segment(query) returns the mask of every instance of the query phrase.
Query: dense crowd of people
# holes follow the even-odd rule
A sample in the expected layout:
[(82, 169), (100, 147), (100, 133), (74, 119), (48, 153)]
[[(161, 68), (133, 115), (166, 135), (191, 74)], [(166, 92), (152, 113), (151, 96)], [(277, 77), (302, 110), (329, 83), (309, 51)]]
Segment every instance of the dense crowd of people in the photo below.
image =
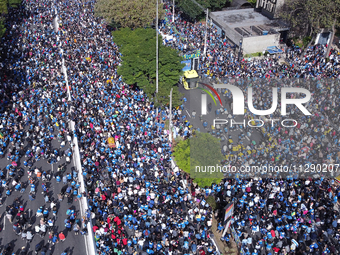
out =
[[(206, 56), (203, 55), (204, 49), (205, 26), (202, 22), (192, 23), (183, 18), (180, 11), (176, 9), (175, 22), (172, 22), (172, 13), (170, 10), (172, 3), (165, 3), (166, 16), (165, 21), (161, 24), (160, 33), (169, 35), (168, 39), (164, 39), (164, 44), (180, 51), (186, 54), (194, 54), (200, 51), (200, 71), (203, 75), (212, 77), (221, 81), (226, 81), (230, 78), (251, 78), (255, 77), (262, 78), (282, 78), (286, 77), (290, 78), (331, 77), (338, 78), (340, 74), (340, 57), (338, 53), (335, 49), (331, 50), (328, 56), (325, 56), (326, 50), (326, 45), (319, 45), (309, 46), (307, 50), (303, 51), (297, 46), (293, 44), (291, 47), (284, 46), (285, 52), (281, 55), (267, 55), (261, 58), (247, 58), (239, 57), (235, 50), (237, 47), (230, 41), (219, 34), (217, 28), (212, 25), (208, 30), (206, 52)], [(283, 64), (279, 64), (279, 58), (283, 58), (286, 60)]]
[[(269, 109), (272, 98), (272, 92), (262, 88), (281, 87), (287, 85), (306, 88), (312, 93), (312, 100), (305, 106), (313, 115), (306, 116), (292, 108), (287, 107), (293, 119), (299, 120), (296, 129), (281, 127), (280, 122), (260, 128), (264, 137), (261, 144), (251, 143), (245, 146), (239, 141), (229, 144), (225, 152), (227, 159), (224, 163), (238, 167), (246, 165), (293, 165), (303, 172), (309, 170), (308, 177), (318, 177), (314, 179), (298, 179), (299, 175), (294, 178), (268, 179), (273, 174), (258, 172), (256, 179), (231, 179), (223, 181), (221, 185), (214, 185), (206, 189), (207, 194), (214, 194), (218, 202), (224, 206), (233, 201), (235, 205), (232, 225), (236, 228), (240, 246), (245, 254), (339, 254), (339, 214), (336, 206), (339, 192), (328, 179), (320, 178), (320, 175), (331, 176), (337, 175), (337, 168), (332, 165), (338, 163), (339, 155), (338, 133), (339, 109), (335, 102), (339, 97), (339, 53), (333, 48), (326, 57), (326, 47), (322, 45), (311, 46), (304, 52), (297, 46), (288, 47), (283, 55), (248, 59), (240, 59), (235, 52), (235, 48), (226, 38), (222, 38), (213, 26), (208, 34), (207, 57), (200, 56), (200, 73), (226, 83), (232, 83), (245, 91), (250, 85), (253, 89), (253, 103), (255, 108), (261, 110)], [(182, 19), (179, 13), (174, 23), (170, 22), (172, 14), (167, 6), (167, 20), (161, 28), (161, 32), (172, 36), (173, 40), (164, 40), (165, 44), (182, 51), (184, 55), (200, 49), (203, 53), (205, 32), (203, 23), (194, 24)], [(232, 96), (229, 91), (220, 90), (232, 110)], [(222, 231), (226, 223), (223, 218), (225, 214), (221, 213), (218, 229)], [(239, 125), (249, 137), (254, 129)], [(248, 110), (245, 115), (246, 119), (259, 119)], [(320, 163), (327, 167), (325, 173), (315, 168)], [(279, 114), (271, 114), (268, 119), (280, 119)], [(230, 242), (230, 234), (226, 234), (221, 240)], [(281, 57), (286, 59), (283, 63), (278, 64)], [(224, 127), (226, 133), (233, 128)], [(282, 172), (276, 175), (283, 177)]]
[[(211, 230), (213, 211), (206, 201), (210, 194), (222, 205), (235, 201), (233, 223), (246, 254), (297, 254), (316, 254), (337, 253), (339, 240), (338, 212), (334, 210), (339, 193), (327, 179), (269, 179), (265, 177), (253, 179), (229, 179), (206, 188), (198, 188), (188, 176), (172, 166), (171, 149), (164, 123), (171, 109), (166, 108), (157, 115), (155, 107), (141, 90), (126, 85), (115, 70), (121, 60), (119, 50), (103, 20), (93, 16), (94, 1), (81, 2), (74, 0), (66, 0), (57, 3), (26, 1), (22, 7), (10, 10), (12, 17), (7, 22), (8, 31), (1, 41), (1, 127), (0, 154), (7, 158), (9, 163), (0, 173), (2, 182), (2, 197), (30, 189), (28, 200), (35, 200), (40, 182), (45, 204), (37, 209), (36, 214), (41, 220), (34, 229), (20, 198), (6, 208), (6, 215), (16, 233), (29, 242), (38, 234), (43, 238), (47, 236), (50, 245), (65, 241), (65, 231), (86, 234), (86, 224), (91, 224), (98, 254), (217, 254)], [(277, 164), (314, 165), (320, 163), (335, 164), (339, 160), (337, 100), (340, 94), (335, 78), (339, 75), (339, 55), (332, 49), (327, 62), (323, 45), (312, 46), (304, 53), (294, 46), (286, 51), (286, 62), (280, 65), (277, 57), (267, 57), (259, 59), (239, 59), (234, 50), (234, 46), (212, 28), (208, 38), (207, 57), (200, 57), (200, 74), (232, 82), (245, 90), (250, 83), (261, 100), (253, 101), (256, 109), (268, 109), (265, 98), (271, 100), (271, 93), (260, 89), (264, 86), (280, 87), (287, 78), (305, 78), (304, 84), (299, 80), (290, 81), (313, 92), (312, 101), (305, 107), (314, 114), (306, 117), (289, 106), (289, 111), (295, 119), (306, 122), (298, 125), (298, 131), (282, 127), (278, 124), (261, 128), (265, 138), (262, 144), (241, 146), (236, 142), (226, 151), (227, 163), (239, 166), (273, 162)], [(178, 14), (174, 23), (165, 23), (160, 30), (177, 38), (166, 44), (186, 53), (199, 49), (203, 52), (204, 26), (184, 21)], [(69, 161), (74, 153), (73, 138), (78, 139), (84, 182), (87, 192), (79, 194), (78, 169), (69, 169), (61, 162)], [(183, 106), (174, 111), (174, 124), (180, 136), (187, 138), (191, 134), (190, 123), (182, 113)], [(57, 203), (62, 203), (64, 197), (70, 207), (66, 214), (64, 231), (55, 232), (53, 227), (57, 210)], [(87, 199), (88, 207), (82, 219), (71, 206), (75, 199)], [(34, 167), (40, 159), (59, 166), (57, 171), (43, 170)], [(49, 189), (55, 182), (63, 182), (64, 186), (56, 197), (51, 196)], [(43, 254), (52, 254), (50, 247), (38, 243), (34, 250)], [(55, 31), (54, 20), (56, 12), (59, 18), (59, 28)], [(231, 102), (231, 94), (222, 90), (226, 102)], [(63, 62), (67, 70), (68, 87), (62, 71)], [(75, 121), (75, 133), (70, 130), (69, 121)], [(108, 145), (108, 138), (114, 138), (114, 146)], [(219, 216), (221, 230), (224, 216), (221, 212)], [(230, 237), (227, 233), (222, 240), (228, 242)], [(23, 246), (21, 254), (27, 254), (27, 248)], [(13, 247), (7, 244), (5, 251), (10, 251)], [(255, 117), (247, 112), (245, 118)], [(318, 78), (333, 78), (323, 81)], [(248, 127), (245, 133), (252, 133)], [(270, 118), (279, 117), (274, 114)]]
[[(206, 189), (207, 194), (214, 196), (221, 206), (217, 218), (224, 223), (224, 212), (223, 207), (234, 201), (234, 208), (232, 220), (239, 242), (244, 254), (339, 254), (339, 234), (339, 213), (335, 206), (339, 195), (339, 187), (335, 187), (332, 182), (324, 178), (314, 179), (295, 179), (291, 178), (285, 179), (256, 178), (252, 179), (226, 179), (219, 185), (214, 184), (211, 188)], [(230, 242), (231, 237), (228, 233), (220, 239), (225, 242)], [(224, 225), (220, 223), (218, 227), (219, 232), (224, 230)]]
[[(39, 236), (43, 239), (48, 238), (48, 242), (40, 241), (31, 249), (42, 254), (53, 254), (53, 245), (65, 240), (66, 231), (72, 231), (68, 225), (72, 225), (75, 235), (79, 232), (86, 234), (86, 225), (89, 218), (80, 219), (75, 210), (74, 200), (81, 199), (82, 195), (79, 191), (78, 170), (67, 166), (73, 153), (73, 135), (69, 128), (69, 122), (72, 118), (69, 114), (65, 82), (61, 69), (62, 63), (62, 55), (60, 49), (60, 42), (57, 38), (53, 22), (55, 17), (54, 4), (48, 1), (41, 2), (25, 1), (19, 8), (9, 8), (9, 17), (6, 21), (7, 32), (1, 40), (0, 58), (1, 78), (1, 110), (0, 115), (1, 129), (0, 152), (3, 164), (7, 159), (7, 166), (2, 164), (1, 175), (1, 206), (6, 203), (5, 215), (7, 220), (13, 224), (13, 231), (24, 240), (30, 243)], [(65, 229), (58, 232), (55, 223), (58, 215), (66, 212), (57, 211), (66, 200), (71, 209), (65, 220)], [(14, 254), (15, 249), (12, 242), (2, 243), (2, 254)], [(55, 184), (60, 183), (63, 178), (64, 185), (58, 195), (52, 191)], [(27, 209), (27, 202), (36, 200), (41, 207)], [(19, 254), (29, 254), (29, 244), (21, 248)], [(53, 172), (52, 164), (58, 167)], [(11, 204), (12, 197), (16, 197)]]
[[(73, 114), (75, 118), (85, 182), (88, 191), (89, 211), (91, 215), (97, 251), (102, 254), (132, 254), (136, 253), (141, 254), (165, 253), (170, 254), (195, 253), (203, 247), (208, 254), (216, 253), (216, 249), (209, 237), (212, 214), (211, 207), (196, 204), (187, 187), (180, 182), (184, 178), (180, 172), (175, 172), (171, 169), (170, 146), (167, 132), (163, 130), (166, 110), (156, 117), (156, 110), (142, 91), (132, 89), (122, 82), (115, 69), (120, 60), (120, 54), (102, 20), (94, 17), (92, 12), (94, 2), (87, 2), (84, 6), (76, 1), (70, 1), (58, 10), (62, 24), (59, 34), (65, 58), (65, 65), (68, 69), (68, 76), (71, 88)], [(109, 136), (115, 139), (115, 149), (110, 148), (107, 143)], [(180, 127), (182, 120), (178, 114), (175, 120)], [(186, 125), (180, 133), (187, 136), (188, 130)]]
[[(209, 76), (222, 82), (236, 85), (246, 93), (250, 86), (253, 90), (253, 106), (259, 110), (270, 109), (273, 95), (271, 88), (289, 86), (305, 88), (311, 92), (312, 96), (306, 107), (312, 115), (306, 116), (300, 111), (290, 105), (287, 106), (288, 117), (298, 121), (296, 128), (286, 128), (279, 122), (283, 119), (280, 110), (263, 118), (264, 124), (258, 121), (254, 124), (264, 125), (259, 129), (263, 135), (262, 141), (257, 145), (255, 141), (246, 145), (241, 140), (243, 136), (237, 141), (231, 141), (222, 152), (226, 155), (226, 163), (239, 167), (243, 165), (256, 165), (272, 163), (279, 165), (296, 166), (301, 170), (310, 170), (310, 174), (317, 173), (316, 169), (309, 169), (318, 164), (335, 164), (339, 158), (338, 127), (339, 118), (337, 113), (339, 109), (336, 102), (340, 95), (338, 83), (340, 54), (335, 50), (331, 49), (329, 56), (325, 56), (326, 50), (325, 45), (319, 45), (311, 46), (304, 52), (297, 46), (286, 47), (286, 52), (281, 57), (286, 59), (280, 65), (278, 57), (274, 55), (269, 57), (245, 59), (239, 59), (234, 51), (235, 46), (225, 38), (218, 34), (216, 29), (213, 25), (209, 30), (207, 42), (207, 57), (200, 56), (200, 73), (204, 76)], [(166, 3), (166, 22), (162, 23), (161, 33), (171, 35), (173, 40), (164, 40), (165, 44), (181, 51), (185, 54), (195, 53), (198, 49), (203, 52), (204, 44), (205, 24), (200, 23), (194, 24), (182, 19), (180, 11), (175, 17), (175, 22), (171, 22), (173, 16), (170, 11), (171, 3)], [(255, 130), (247, 124), (243, 125), (225, 126), (220, 129), (226, 133), (241, 126), (246, 134), (250, 137)], [(228, 90), (218, 89), (224, 97), (223, 101), (232, 108), (232, 94)], [(245, 115), (246, 121), (259, 118), (247, 109)], [(297, 98), (302, 95), (290, 94), (291, 98)], [(280, 121), (271, 122), (272, 118)], [(336, 174), (336, 168), (332, 171)]]

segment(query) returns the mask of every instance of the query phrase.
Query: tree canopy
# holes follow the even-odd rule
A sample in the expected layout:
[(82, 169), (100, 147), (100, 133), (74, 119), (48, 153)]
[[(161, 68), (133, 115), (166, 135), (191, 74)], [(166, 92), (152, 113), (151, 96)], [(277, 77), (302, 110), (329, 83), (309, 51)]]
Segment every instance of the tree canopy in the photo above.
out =
[[(186, 15), (191, 19), (194, 20), (200, 19), (204, 17), (204, 11), (195, 3), (191, 0), (176, 0), (176, 6)], [(219, 10), (223, 7), (225, 6), (225, 5), (228, 0), (194, 0), (199, 4), (205, 9), (209, 8), (209, 11), (214, 11)]]
[(258, 0), (246, 0), (254, 6), (256, 5), (257, 1)]
[(118, 74), (123, 76), (124, 82), (130, 85), (136, 85), (145, 91), (149, 98), (150, 98), (160, 106), (169, 104), (169, 94), (172, 87), (173, 89), (173, 106), (176, 106), (180, 104), (180, 94), (178, 91), (178, 87), (174, 86), (178, 83), (184, 64), (180, 64), (183, 58), (179, 56), (177, 51), (162, 45), (161, 35), (159, 38), (159, 70), (158, 81), (159, 87), (157, 96), (155, 95), (156, 87), (156, 31), (150, 28), (146, 29), (141, 28), (133, 30), (125, 28), (113, 32), (114, 42), (120, 47), (120, 51), (122, 54), (122, 64), (118, 69)]
[(6, 30), (5, 25), (6, 15), (7, 17), (8, 11), (8, 6), (13, 7), (17, 7), (21, 4), (21, 0), (0, 0), (0, 38), (4, 35)]
[(7, 5), (7, 0), (0, 0), (0, 38), (4, 35), (5, 31), (6, 30), (4, 25), (5, 19), (4, 15), (5, 16), (8, 12)]
[(216, 170), (215, 172), (205, 170), (209, 167), (220, 165), (221, 161), (223, 160), (223, 156), (221, 152), (220, 142), (218, 139), (207, 133), (201, 133), (199, 132), (189, 139), (181, 141), (175, 146), (174, 150), (173, 155), (177, 164), (179, 168), (188, 173), (189, 173), (191, 178), (201, 187), (209, 186), (213, 183), (218, 183), (222, 180), (223, 176), (222, 172)]
[(290, 24), (291, 28), (291, 32), (296, 36), (310, 36), (321, 28), (330, 28), (338, 24), (339, 19), (340, 15), (340, 0), (286, 0), (283, 6), (279, 10), (281, 18), (285, 20)]
[[(154, 21), (156, 17), (156, 6), (157, 0), (149, 1), (151, 0), (128, 0), (130, 1), (122, 0), (98, 0), (95, 6), (95, 13), (96, 15), (104, 18), (108, 24), (116, 24), (116, 26), (135, 28), (151, 26)], [(159, 0), (159, 20), (164, 16), (163, 6)]]

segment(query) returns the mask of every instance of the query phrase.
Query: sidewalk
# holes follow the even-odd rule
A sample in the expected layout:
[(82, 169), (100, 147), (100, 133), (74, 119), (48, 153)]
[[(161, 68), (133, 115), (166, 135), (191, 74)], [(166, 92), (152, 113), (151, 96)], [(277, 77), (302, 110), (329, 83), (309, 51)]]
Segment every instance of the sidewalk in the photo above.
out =
[[(230, 246), (227, 245), (221, 241), (222, 233), (224, 232), (217, 232), (217, 221), (213, 215), (212, 227), (211, 229), (214, 235), (214, 239), (222, 255), (223, 254), (234, 255), (238, 255), (239, 253), (234, 240), (232, 239), (230, 239)], [(229, 233), (229, 230), (228, 231)]]

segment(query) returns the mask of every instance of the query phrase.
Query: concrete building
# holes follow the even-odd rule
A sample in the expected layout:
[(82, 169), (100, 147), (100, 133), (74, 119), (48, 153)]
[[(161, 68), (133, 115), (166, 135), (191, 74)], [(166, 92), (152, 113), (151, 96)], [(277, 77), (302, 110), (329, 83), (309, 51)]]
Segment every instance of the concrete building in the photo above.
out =
[(279, 18), (278, 11), (280, 7), (284, 4), (284, 0), (257, 0), (256, 7), (264, 15), (271, 19), (274, 19)]
[(251, 8), (247, 9), (241, 9), (222, 11), (214, 12), (210, 13), (210, 17), (215, 27), (217, 27), (218, 32), (225, 36), (238, 46), (240, 45), (244, 54), (250, 53), (261, 52), (267, 49), (268, 46), (279, 46), (280, 39), (285, 40), (285, 36), (289, 28), (285, 24), (278, 20), (272, 20)]

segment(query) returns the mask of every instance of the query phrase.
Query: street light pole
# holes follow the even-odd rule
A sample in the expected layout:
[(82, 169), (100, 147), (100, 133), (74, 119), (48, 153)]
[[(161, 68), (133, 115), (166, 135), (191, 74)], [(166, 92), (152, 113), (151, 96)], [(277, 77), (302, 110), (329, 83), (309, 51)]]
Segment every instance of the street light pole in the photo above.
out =
[(155, 1), (157, 1), (156, 8), (156, 95), (158, 92), (158, 0)]
[[(158, 52), (158, 1), (160, 0), (155, 0), (157, 1), (156, 8), (156, 101), (157, 103), (158, 87), (158, 57), (159, 59)], [(158, 118), (158, 105), (156, 108), (156, 115)]]
[(208, 14), (209, 10), (207, 8), (206, 15), (206, 28), (205, 32), (204, 45), (204, 51), (203, 55), (206, 56), (207, 44), (207, 39), (208, 23)]
[(175, 0), (173, 0), (173, 9), (172, 22), (174, 22), (175, 8)]
[(171, 144), (172, 138), (172, 94), (173, 88), (171, 88), (170, 95), (170, 107), (169, 122), (169, 141)]
[(243, 37), (242, 37), (239, 42), (239, 52), (238, 56), (239, 62), (242, 54), (242, 41)]

